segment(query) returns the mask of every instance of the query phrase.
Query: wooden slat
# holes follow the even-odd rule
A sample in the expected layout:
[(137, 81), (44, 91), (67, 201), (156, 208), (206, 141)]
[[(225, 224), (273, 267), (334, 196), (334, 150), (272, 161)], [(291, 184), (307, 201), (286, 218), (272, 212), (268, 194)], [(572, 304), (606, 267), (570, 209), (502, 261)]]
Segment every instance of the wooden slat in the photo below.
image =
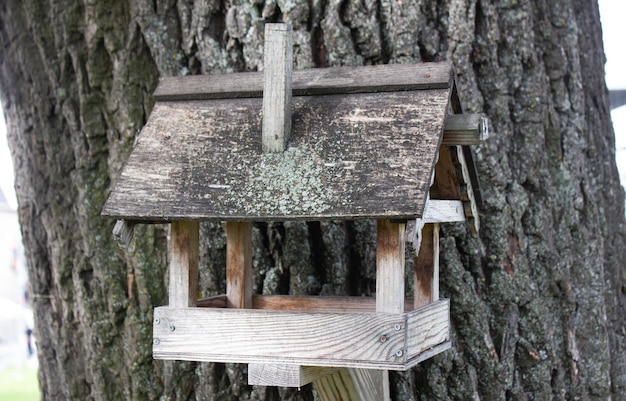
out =
[(448, 96), (448, 90), (421, 91), (294, 98), (292, 130), (288, 149), (281, 153), (263, 153), (260, 136), (261, 124), (260, 117), (261, 99), (239, 99), (157, 103), (103, 211), (104, 215), (135, 220), (219, 220), (262, 221), (373, 218), (407, 219), (421, 217), (440, 138)]
[(426, 305), (438, 299), (439, 277), (439, 268), (438, 264), (439, 260), (439, 226), (436, 224), (426, 224), (422, 230), (421, 237), (421, 242), (418, 255), (414, 259), (414, 308), (418, 308)]
[(465, 213), (469, 229), (472, 236), (477, 237), (480, 229), (480, 223), (477, 202), (474, 195), (470, 171), (466, 162), (462, 148), (459, 145), (453, 153), (453, 162), (454, 160), (457, 170), (457, 176), (462, 177), (463, 183), (461, 187), (461, 198), (464, 202)]
[(404, 269), (405, 241), (404, 237), (406, 224), (400, 223), (394, 223), (388, 220), (378, 220), (377, 225), (377, 253), (376, 276), (376, 312), (395, 313), (401, 314), (404, 310)]
[(290, 387), (301, 387), (326, 376), (334, 374), (339, 369), (330, 367), (302, 366), (287, 364), (248, 364), (248, 385)]
[(227, 307), (232, 308), (252, 308), (252, 291), (253, 284), (252, 261), (252, 247), (251, 243), (252, 231), (252, 222), (226, 222), (225, 226), (227, 238), (226, 282), (227, 294)]
[(449, 334), (449, 300), (440, 300), (421, 308), (399, 316), (393, 314), (284, 312), (230, 309), (180, 308), (159, 307), (155, 309), (154, 339), (153, 354), (156, 359), (167, 359), (222, 362), (284, 364), (375, 369), (404, 370), (415, 364), (417, 359), (423, 360), (423, 354), (447, 341)]
[[(376, 312), (376, 299), (372, 297), (337, 297), (315, 296), (298, 296), (276, 295), (253, 295), (253, 309), (294, 311), (325, 312)], [(409, 311), (413, 309), (413, 299), (404, 299), (404, 311)]]
[(322, 378), (314, 382), (315, 389), (322, 401), (366, 401), (366, 399), (361, 398), (354, 385), (349, 369), (342, 368), (338, 370), (333, 374)]
[(488, 121), (484, 115), (480, 114), (451, 114), (446, 117), (444, 128), (444, 134), (442, 142), (442, 146), (466, 145), (477, 145), (488, 138), (489, 134), (488, 125)]
[[(403, 313), (405, 298), (404, 290), (405, 242), (405, 234), (406, 224), (393, 222), (389, 220), (377, 220), (377, 251), (376, 274), (376, 312), (381, 313)], [(353, 380), (354, 386), (359, 394), (361, 400), (389, 401), (390, 397), (389, 374), (388, 370), (365, 371), (361, 369), (351, 369), (350, 373)], [(396, 349), (396, 358), (403, 358), (406, 347), (403, 346)]]
[(264, 152), (281, 152), (285, 149), (291, 129), (291, 104), (292, 92), (291, 88), (292, 74), (292, 37), (291, 26), (287, 24), (273, 24), (267, 23), (265, 27), (264, 72), (262, 143)]
[[(347, 297), (343, 296), (337, 297), (315, 296), (266, 295), (252, 295), (252, 308), (257, 309), (279, 311), (297, 311), (320, 312), (370, 312), (372, 313), (376, 311), (376, 301), (374, 297)], [(226, 295), (219, 295), (198, 300), (197, 307), (222, 308), (227, 308)], [(406, 298), (404, 308), (405, 312), (413, 310), (414, 303), (412, 298)]]
[(199, 241), (199, 226), (198, 222), (186, 221), (175, 221), (171, 223), (169, 252), (170, 256), (169, 271), (169, 307), (174, 308), (189, 307), (196, 306), (197, 302), (198, 282), (198, 263)]
[(450, 322), (449, 309), (450, 305), (448, 300), (442, 299), (425, 306), (415, 311), (408, 317), (407, 322), (408, 331), (407, 336), (407, 341), (408, 359), (411, 359), (436, 345), (444, 343), (448, 341), (450, 337)]
[(423, 219), (425, 223), (435, 223), (458, 222), (466, 221), (463, 202), (459, 200), (448, 200), (428, 199), (424, 212)]
[[(157, 359), (166, 359), (245, 363), (293, 364), (307, 366), (326, 366), (401, 369), (406, 360), (396, 356), (397, 350), (405, 348), (406, 316), (388, 314), (284, 312), (232, 309), (184, 308), (179, 309), (159, 307), (153, 312), (159, 323), (153, 326), (154, 343), (153, 356)], [(403, 329), (396, 330), (396, 326)]]
[(227, 297), (224, 293), (223, 295), (219, 295), (200, 299), (196, 302), (198, 307), (219, 308), (227, 308)]
[(350, 369), (350, 375), (357, 393), (359, 396), (359, 400), (366, 401), (390, 401), (390, 393), (389, 372), (387, 371), (364, 369)]
[[(453, 68), (451, 62), (438, 62), (436, 63), (380, 65), (373, 66), (346, 67), (300, 70), (294, 71), (292, 83), (293, 96), (380, 92), (432, 89), (446, 89), (452, 86)], [(162, 78), (154, 94), (156, 101), (245, 98), (262, 96), (264, 74), (260, 72), (242, 73)]]
[(112, 233), (114, 237), (123, 248), (128, 248), (134, 236), (134, 229), (137, 222), (125, 220), (117, 220)]

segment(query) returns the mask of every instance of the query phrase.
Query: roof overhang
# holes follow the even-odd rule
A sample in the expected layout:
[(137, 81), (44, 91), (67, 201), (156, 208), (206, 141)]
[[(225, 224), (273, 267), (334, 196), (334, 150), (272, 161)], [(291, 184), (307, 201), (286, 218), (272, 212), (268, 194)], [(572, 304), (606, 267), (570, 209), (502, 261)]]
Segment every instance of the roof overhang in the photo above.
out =
[(224, 220), (261, 221), (378, 218), (404, 219), (421, 217), (425, 206), (454, 86), (453, 65), (446, 63), (339, 68), (293, 71), (292, 129), (286, 151), (277, 153), (263, 153), (261, 141), (263, 73), (247, 73), (216, 76), (196, 76), (163, 80), (155, 94), (157, 102), (103, 210), (104, 215), (131, 220)]

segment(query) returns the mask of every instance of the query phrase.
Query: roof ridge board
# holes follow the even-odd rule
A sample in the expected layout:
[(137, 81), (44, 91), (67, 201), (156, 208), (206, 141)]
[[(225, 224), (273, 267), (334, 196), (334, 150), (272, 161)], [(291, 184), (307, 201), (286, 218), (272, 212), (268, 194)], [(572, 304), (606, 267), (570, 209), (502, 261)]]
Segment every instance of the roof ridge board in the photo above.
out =
[[(450, 88), (454, 81), (454, 70), (451, 62), (441, 62), (410, 64), (394, 64), (352, 67), (339, 67), (298, 70), (293, 72), (292, 83), (293, 96), (299, 96), (363, 93)], [(239, 73), (212, 75), (197, 75), (181, 77), (168, 77), (162, 78), (154, 94), (156, 101), (192, 100), (263, 97), (263, 72), (244, 72)]]

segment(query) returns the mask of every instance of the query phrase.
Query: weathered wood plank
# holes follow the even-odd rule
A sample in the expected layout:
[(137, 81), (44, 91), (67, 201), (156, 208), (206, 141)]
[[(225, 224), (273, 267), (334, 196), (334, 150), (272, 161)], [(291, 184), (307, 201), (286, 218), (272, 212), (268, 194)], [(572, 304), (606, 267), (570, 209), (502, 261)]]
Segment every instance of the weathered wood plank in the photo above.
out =
[(354, 385), (349, 369), (342, 368), (338, 370), (333, 374), (322, 378), (314, 382), (315, 389), (322, 401), (366, 401), (366, 399), (361, 398)]
[(488, 138), (489, 134), (487, 118), (481, 114), (451, 114), (446, 117), (444, 128), (444, 134), (441, 146), (468, 145), (477, 145)]
[(252, 247), (251, 243), (252, 233), (252, 222), (226, 222), (225, 229), (227, 238), (226, 249), (226, 278), (227, 300), (227, 307), (232, 308), (252, 308), (252, 290), (253, 284), (252, 261)]
[(287, 387), (301, 387), (320, 379), (326, 376), (334, 374), (339, 369), (330, 367), (302, 366), (287, 364), (248, 364), (248, 385), (272, 386)]
[(349, 369), (350, 375), (357, 393), (362, 401), (390, 401), (390, 393), (389, 372), (387, 371), (364, 369)]
[(398, 316), (393, 314), (284, 312), (231, 309), (179, 308), (160, 307), (155, 309), (154, 339), (153, 354), (156, 359), (169, 359), (222, 362), (284, 364), (379, 369), (404, 370), (414, 365), (416, 359), (422, 358), (422, 353), (447, 341), (449, 330), (449, 300), (440, 300), (421, 308)]
[(429, 199), (424, 210), (423, 219), (425, 223), (435, 223), (458, 222), (466, 221), (463, 202), (459, 200), (447, 200)]
[(418, 308), (429, 304), (438, 299), (439, 277), (439, 226), (436, 222), (435, 224), (427, 224), (423, 227), (421, 237), (422, 238), (418, 255), (414, 259), (414, 308)]
[(292, 91), (291, 87), (292, 75), (292, 33), (290, 24), (277, 24), (267, 23), (265, 27), (264, 72), (263, 108), (262, 143), (264, 152), (281, 152), (285, 149), (291, 129), (291, 106)]
[(117, 240), (121, 247), (128, 248), (134, 236), (134, 230), (136, 223), (135, 221), (121, 220), (117, 220), (112, 232), (113, 236)]
[(448, 300), (438, 300), (417, 310), (408, 317), (407, 322), (407, 343), (408, 359), (411, 359), (436, 345), (444, 343), (448, 341), (450, 337), (450, 322), (449, 309), (450, 305)]
[[(323, 312), (376, 312), (376, 299), (372, 297), (337, 297), (315, 296), (298, 296), (276, 295), (253, 295), (253, 309), (271, 310)], [(411, 311), (413, 308), (413, 300), (408, 298), (404, 300), (404, 311)]]
[(239, 99), (157, 103), (103, 211), (104, 216), (142, 220), (202, 220), (277, 221), (290, 219), (421, 218), (440, 139), (448, 96), (448, 90), (427, 90), (423, 91), (307, 97), (294, 98), (293, 123), (289, 147), (283, 153), (263, 153), (260, 138), (261, 123), (259, 113), (262, 99)]
[(404, 273), (405, 241), (404, 235), (406, 225), (402, 223), (394, 223), (388, 220), (377, 220), (377, 251), (376, 274), (376, 311), (379, 312), (402, 314), (404, 310)]
[(472, 236), (477, 237), (480, 229), (480, 223), (478, 211), (478, 206), (474, 194), (472, 182), (469, 169), (466, 161), (462, 147), (458, 146), (455, 152), (452, 153), (454, 163), (457, 170), (457, 176), (462, 178), (463, 185), (461, 187), (460, 197), (464, 202), (465, 213), (469, 229)]
[(224, 293), (220, 295), (200, 299), (196, 302), (198, 307), (217, 308), (227, 308), (227, 297)]
[[(287, 363), (306, 366), (334, 366), (402, 369), (405, 359), (396, 355), (397, 350), (405, 348), (406, 316), (388, 314), (284, 312), (235, 309), (185, 308), (178, 309), (159, 307), (153, 312), (159, 323), (153, 326), (154, 343), (153, 356), (157, 359), (171, 359), (224, 362), (255, 363)], [(394, 327), (403, 328), (398, 331)]]
[[(373, 66), (345, 67), (300, 70), (292, 71), (292, 96), (303, 96), (354, 93), (385, 92), (431, 89), (446, 89), (452, 86), (453, 68), (451, 62), (438, 62), (434, 63), (377, 65)], [(239, 98), (262, 97), (264, 73), (259, 72), (242, 73), (162, 78), (154, 94), (156, 101), (193, 100)]]
[(175, 221), (171, 223), (169, 253), (170, 257), (169, 270), (169, 308), (193, 307), (197, 305), (198, 279), (199, 228), (198, 222), (186, 221)]

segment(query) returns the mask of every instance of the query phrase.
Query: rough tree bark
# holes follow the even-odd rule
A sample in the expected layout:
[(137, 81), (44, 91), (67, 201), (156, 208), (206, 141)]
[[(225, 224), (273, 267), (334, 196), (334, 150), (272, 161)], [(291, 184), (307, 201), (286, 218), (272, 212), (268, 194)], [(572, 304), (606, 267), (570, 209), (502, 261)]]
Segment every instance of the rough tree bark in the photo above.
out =
[[(14, 163), (20, 216), (27, 255), (39, 348), (40, 382), (45, 400), (315, 400), (310, 386), (299, 391), (246, 386), (245, 366), (152, 361), (151, 354), (151, 308), (166, 303), (167, 226), (141, 226), (130, 250), (121, 250), (110, 236), (113, 223), (98, 214), (153, 104), (151, 95), (160, 76), (221, 73), (261, 69), (263, 23), (284, 20), (294, 26), (294, 68), (452, 60), (458, 72), (461, 98), (468, 112), (486, 111), (496, 134), (476, 151), (484, 198), (480, 239), (471, 239), (463, 225), (443, 226), (441, 244), (441, 294), (452, 299), (453, 349), (407, 372), (392, 375), (393, 400), (626, 400), (626, 287), (626, 242), (623, 195), (614, 161), (614, 135), (610, 124), (608, 94), (603, 79), (603, 56), (597, 4), (592, 0), (196, 0), (4, 0), (0, 6), (0, 88)], [(256, 291), (266, 293), (370, 295), (374, 289), (375, 231), (369, 221), (256, 224), (254, 231)], [(224, 291), (225, 238), (220, 224), (203, 223), (202, 230), (200, 286), (206, 295)]]

